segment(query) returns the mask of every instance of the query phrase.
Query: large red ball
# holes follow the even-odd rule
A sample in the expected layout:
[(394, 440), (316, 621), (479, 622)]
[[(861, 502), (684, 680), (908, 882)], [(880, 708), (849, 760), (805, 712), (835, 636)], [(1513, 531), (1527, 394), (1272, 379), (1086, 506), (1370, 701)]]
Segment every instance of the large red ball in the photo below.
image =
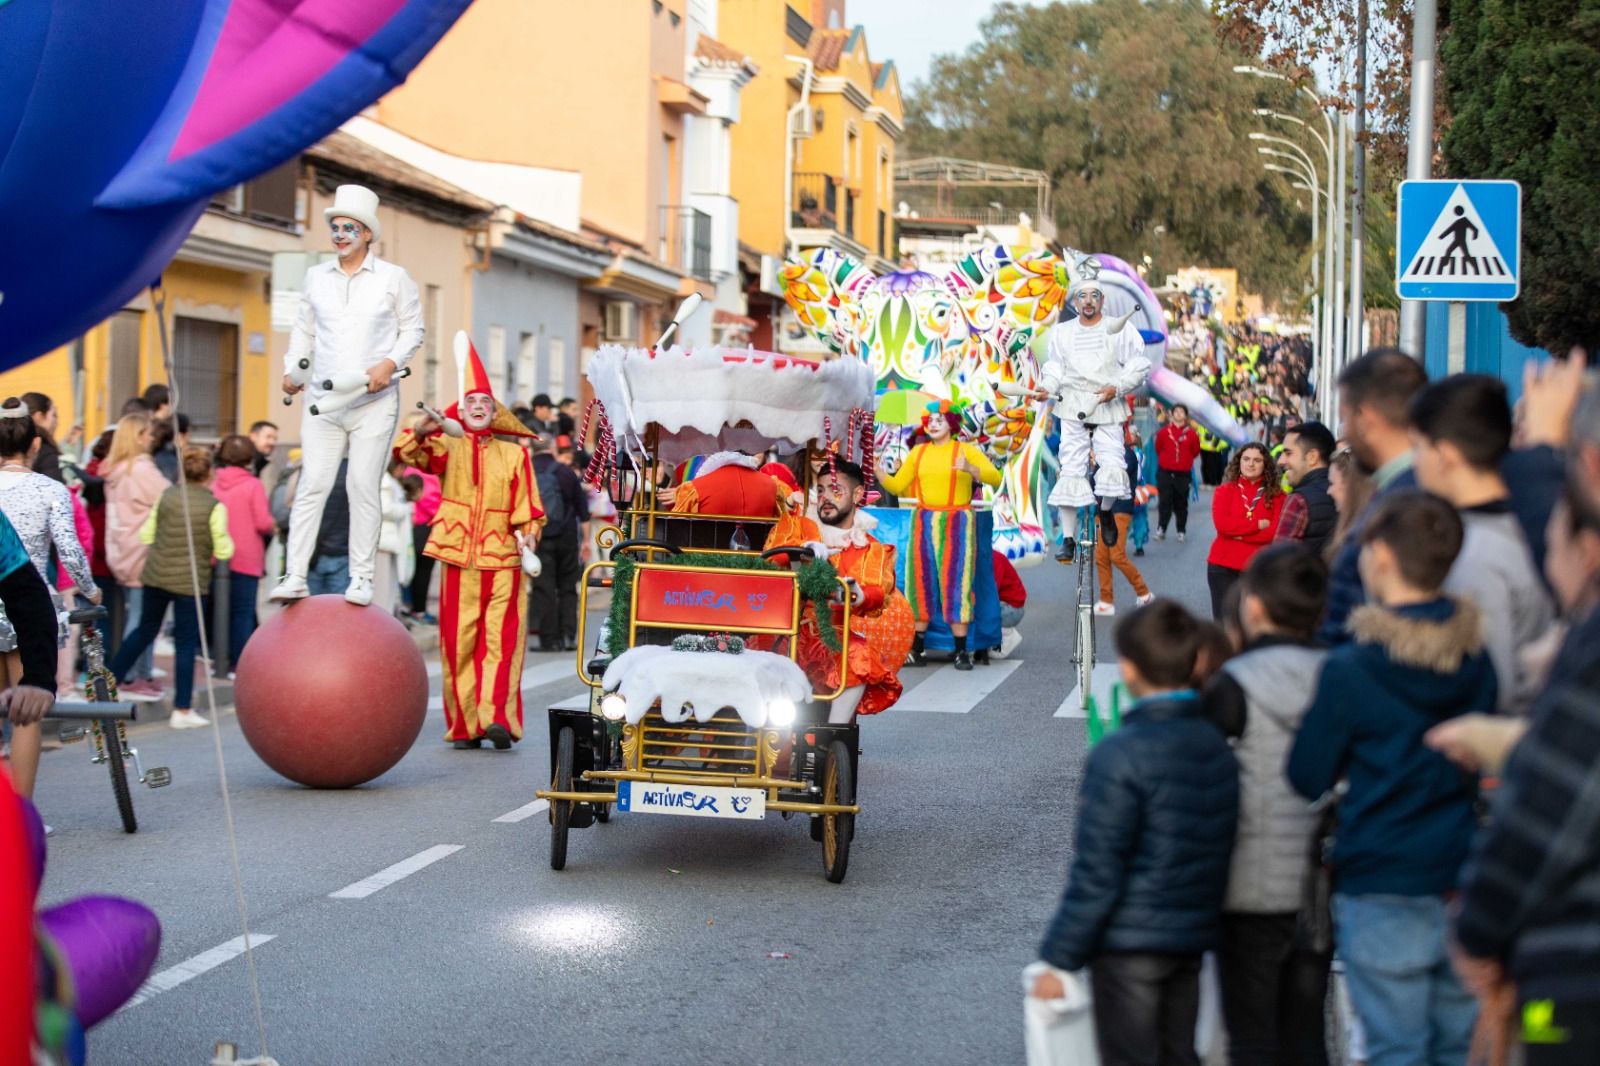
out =
[(235, 700), (238, 720), (248, 744), (267, 765), (289, 779), (314, 788), (347, 788), (370, 781), (395, 766), (417, 740), (426, 716), (429, 682), (422, 654), (402, 623), (378, 608), (353, 606), (337, 595), (321, 595), (296, 601), (252, 634), (236, 667)]

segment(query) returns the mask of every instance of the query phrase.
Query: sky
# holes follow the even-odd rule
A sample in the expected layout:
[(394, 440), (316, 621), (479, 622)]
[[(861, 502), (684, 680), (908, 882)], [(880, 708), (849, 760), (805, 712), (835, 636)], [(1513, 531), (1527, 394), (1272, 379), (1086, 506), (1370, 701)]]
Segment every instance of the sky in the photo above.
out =
[(926, 77), (935, 55), (962, 52), (978, 39), (979, 25), (995, 5), (995, 0), (846, 0), (847, 23), (865, 26), (870, 54), (875, 63), (890, 58), (896, 63), (903, 92), (909, 92), (914, 82)]

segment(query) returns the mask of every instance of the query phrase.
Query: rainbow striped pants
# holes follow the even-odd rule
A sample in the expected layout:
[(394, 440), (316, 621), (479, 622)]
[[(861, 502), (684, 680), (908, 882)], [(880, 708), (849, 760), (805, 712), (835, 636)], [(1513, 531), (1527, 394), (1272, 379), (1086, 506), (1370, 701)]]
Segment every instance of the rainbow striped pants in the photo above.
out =
[(918, 508), (913, 513), (910, 534), (907, 591), (914, 619), (920, 623), (940, 617), (948, 624), (969, 625), (974, 611), (973, 595), (977, 542), (976, 516), (971, 508), (936, 510)]
[(498, 723), (507, 728), (514, 739), (523, 734), (522, 671), (526, 644), (525, 587), (522, 569), (478, 570), (443, 564), (440, 589), (440, 651), (442, 662), (443, 707), (447, 725), (446, 741), (480, 739), (491, 724)]

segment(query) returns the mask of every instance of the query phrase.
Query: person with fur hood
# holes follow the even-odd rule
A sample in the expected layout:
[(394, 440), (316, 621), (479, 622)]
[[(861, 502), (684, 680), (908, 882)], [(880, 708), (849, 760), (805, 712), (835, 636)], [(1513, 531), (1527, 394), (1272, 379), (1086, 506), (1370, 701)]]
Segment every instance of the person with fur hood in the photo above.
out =
[(1473, 712), (1493, 712), (1499, 684), (1484, 641), (1482, 616), (1469, 601), (1447, 598), (1441, 591), (1464, 541), (1462, 519), (1446, 501), (1418, 490), (1403, 490), (1383, 500), (1361, 531), (1360, 574), (1370, 602), (1350, 615), (1351, 642), (1331, 651), (1289, 754), (1285, 773), (1301, 796), (1317, 800), (1344, 779), (1348, 787), (1339, 800), (1332, 861), (1334, 929), (1353, 1004), (1365, 1030), (1369, 1062), (1377, 1066), (1466, 1062), (1478, 1009), (1452, 968), (1447, 948), (1447, 914), (1478, 826), (1476, 777), (1425, 744), (1424, 736), (1439, 723)]

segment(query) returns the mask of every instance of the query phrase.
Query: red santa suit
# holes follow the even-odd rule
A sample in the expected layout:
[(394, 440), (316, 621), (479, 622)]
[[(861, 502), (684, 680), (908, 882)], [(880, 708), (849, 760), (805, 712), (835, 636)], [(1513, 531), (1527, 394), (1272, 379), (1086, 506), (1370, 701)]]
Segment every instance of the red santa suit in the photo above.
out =
[(759, 519), (772, 519), (784, 512), (791, 489), (771, 476), (757, 469), (757, 459), (735, 452), (723, 452), (708, 457), (702, 464), (696, 477), (677, 488), (673, 502), (673, 512)]

